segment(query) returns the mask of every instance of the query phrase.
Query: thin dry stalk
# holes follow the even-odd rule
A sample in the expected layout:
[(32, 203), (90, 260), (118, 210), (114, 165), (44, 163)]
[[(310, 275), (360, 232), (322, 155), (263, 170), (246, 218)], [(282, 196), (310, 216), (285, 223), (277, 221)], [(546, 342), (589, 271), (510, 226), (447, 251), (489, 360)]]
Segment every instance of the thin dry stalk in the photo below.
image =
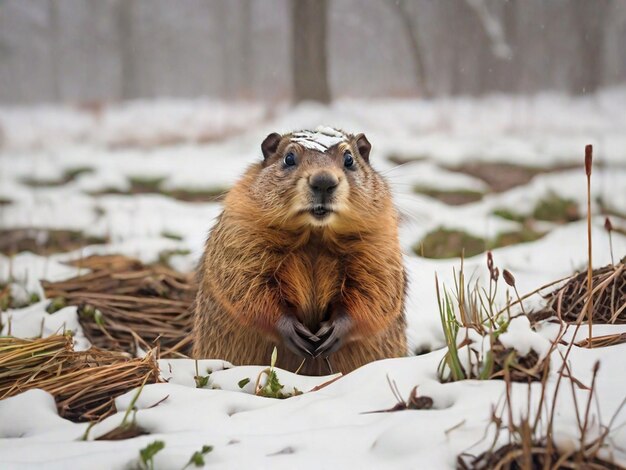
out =
[[(614, 346), (620, 344), (626, 343), (626, 333), (620, 333), (619, 334), (615, 334), (593, 337), (592, 339), (591, 337), (592, 347), (605, 347)], [(588, 347), (589, 338), (585, 338), (585, 339), (577, 343), (576, 342), (576, 346), (583, 347)]]
[[(589, 332), (588, 338), (593, 338), (592, 330), (593, 322), (593, 288), (592, 248), (591, 217), (591, 184), (592, 162), (592, 145), (587, 145), (585, 149), (585, 166), (587, 181), (587, 228), (588, 250), (587, 289), (588, 287), (589, 298), (587, 308), (587, 313)], [(591, 340), (589, 343), (589, 348), (593, 347)]]

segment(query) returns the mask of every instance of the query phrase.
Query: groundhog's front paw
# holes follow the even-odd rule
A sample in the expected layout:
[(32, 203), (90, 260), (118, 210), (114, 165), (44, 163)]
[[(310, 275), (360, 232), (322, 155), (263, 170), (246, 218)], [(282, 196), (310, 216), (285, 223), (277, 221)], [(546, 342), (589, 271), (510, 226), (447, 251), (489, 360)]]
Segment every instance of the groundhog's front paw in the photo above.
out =
[(332, 320), (322, 323), (320, 328), (315, 334), (321, 341), (314, 351), (313, 356), (316, 357), (327, 357), (341, 348), (345, 343), (348, 335), (352, 329), (353, 325), (352, 319), (345, 312)]
[(283, 315), (276, 324), (276, 328), (282, 339), (286, 347), (296, 354), (302, 357), (313, 357), (317, 342), (319, 342), (319, 337), (314, 334), (304, 325), (291, 315)]

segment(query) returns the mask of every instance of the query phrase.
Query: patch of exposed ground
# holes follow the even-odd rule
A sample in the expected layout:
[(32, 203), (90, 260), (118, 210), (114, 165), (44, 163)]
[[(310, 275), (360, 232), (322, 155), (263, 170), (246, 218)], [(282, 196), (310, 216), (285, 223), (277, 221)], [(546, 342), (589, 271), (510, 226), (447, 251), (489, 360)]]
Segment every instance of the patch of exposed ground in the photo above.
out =
[(9, 256), (25, 251), (29, 251), (36, 254), (45, 256), (51, 254), (72, 251), (90, 245), (107, 243), (105, 238), (90, 236), (78, 231), (66, 230), (54, 230), (30, 228), (18, 228), (14, 229), (0, 230), (0, 253)]
[(168, 231), (164, 231), (160, 233), (162, 237), (167, 238), (172, 240), (181, 241), (183, 240), (183, 236), (177, 233)]
[(400, 155), (396, 154), (392, 154), (387, 157), (387, 159), (389, 162), (399, 165), (427, 160), (427, 157), (423, 155), (409, 156)]
[(414, 186), (414, 192), (436, 199), (446, 204), (455, 206), (468, 204), (479, 201), (484, 197), (484, 193), (475, 190), (463, 189), (441, 190), (430, 187), (422, 186)]
[(531, 225), (535, 221), (544, 221), (562, 224), (580, 220), (580, 215), (578, 205), (575, 200), (564, 198), (553, 192), (549, 192), (535, 204), (532, 213), (522, 213), (506, 208), (498, 208), (493, 211), (493, 214), (505, 219), (521, 223), (525, 225)]
[(225, 188), (208, 188), (206, 189), (196, 189), (192, 190), (180, 189), (163, 191), (163, 194), (178, 200), (188, 202), (218, 202), (223, 200), (229, 190)]
[(177, 256), (183, 256), (188, 255), (192, 252), (187, 249), (173, 249), (169, 250), (163, 250), (159, 252), (158, 259), (158, 264), (171, 268), (172, 266), (171, 261), (172, 257)]
[(45, 178), (39, 178), (27, 177), (22, 179), (21, 182), (26, 185), (35, 188), (56, 187), (64, 185), (73, 181), (80, 175), (93, 172), (93, 168), (89, 167), (74, 167), (66, 170), (61, 178), (56, 179), (52, 178), (49, 179)]
[(463, 231), (441, 227), (430, 232), (413, 246), (414, 253), (425, 258), (442, 259), (463, 257), (472, 257), (488, 250), (515, 244), (534, 241), (546, 234), (534, 230), (528, 226), (523, 226), (519, 230), (500, 233), (494, 238), (489, 240), (475, 236)]
[(174, 132), (162, 132), (157, 135), (151, 137), (130, 135), (128, 136), (118, 136), (106, 143), (110, 150), (126, 150), (130, 149), (149, 150), (160, 148), (174, 147), (182, 145), (203, 145), (221, 142), (239, 135), (247, 130), (247, 128), (232, 127), (232, 128), (215, 130), (208, 128), (199, 132), (195, 135), (191, 136)]
[(538, 240), (546, 234), (542, 232), (539, 232), (530, 227), (525, 225), (518, 230), (514, 231), (503, 232), (497, 235), (493, 242), (492, 248), (509, 246)]
[(215, 187), (200, 189), (168, 189), (162, 188), (166, 178), (162, 177), (149, 178), (129, 177), (130, 188), (126, 191), (121, 191), (117, 189), (107, 189), (91, 193), (92, 195), (97, 196), (111, 194), (129, 195), (144, 194), (159, 194), (173, 198), (181, 201), (190, 202), (217, 202), (222, 200), (228, 191), (228, 188), (222, 187)]
[(494, 192), (499, 193), (529, 183), (536, 175), (562, 171), (580, 167), (576, 164), (566, 164), (549, 167), (537, 167), (518, 165), (510, 163), (498, 162), (488, 162), (474, 161), (455, 166), (446, 167), (446, 169), (466, 174), (484, 181)]
[(482, 238), (471, 235), (464, 231), (448, 229), (442, 227), (430, 232), (423, 238), (413, 246), (413, 251), (418, 255), (427, 258), (443, 259), (446, 258), (456, 258), (461, 256), (470, 257), (479, 254), (486, 250), (487, 246), (486, 241)]

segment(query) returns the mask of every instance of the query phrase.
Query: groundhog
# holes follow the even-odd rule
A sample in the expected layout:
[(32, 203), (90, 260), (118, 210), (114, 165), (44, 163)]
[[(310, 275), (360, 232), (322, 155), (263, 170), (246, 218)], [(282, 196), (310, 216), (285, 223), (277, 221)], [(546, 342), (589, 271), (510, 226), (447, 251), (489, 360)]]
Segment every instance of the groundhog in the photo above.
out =
[(371, 144), (363, 134), (352, 135), (332, 128), (321, 127), (313, 131), (302, 131), (281, 135), (272, 132), (261, 144), (263, 160), (249, 167), (242, 178), (227, 194), (222, 212), (210, 233), (198, 271), (199, 288), (194, 308), (193, 353), (194, 358), (220, 358), (238, 365), (268, 365), (274, 346), (278, 349), (277, 367), (310, 375), (324, 375), (332, 371), (346, 373), (374, 360), (406, 355), (404, 302), (406, 291), (406, 278), (398, 236), (398, 217), (388, 185), (369, 163)]

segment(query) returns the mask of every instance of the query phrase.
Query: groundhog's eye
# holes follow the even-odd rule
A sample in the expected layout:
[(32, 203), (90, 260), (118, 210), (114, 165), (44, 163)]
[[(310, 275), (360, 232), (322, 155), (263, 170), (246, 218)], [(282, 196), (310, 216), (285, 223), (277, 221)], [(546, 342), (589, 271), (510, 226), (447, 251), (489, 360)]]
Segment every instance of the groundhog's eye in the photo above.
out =
[(290, 152), (286, 154), (284, 158), (284, 164), (287, 166), (293, 166), (296, 164), (295, 155), (292, 153), (294, 152)]
[(346, 152), (345, 154), (344, 152), (344, 166), (347, 168), (349, 168), (353, 166), (354, 162), (354, 160), (350, 152)]

